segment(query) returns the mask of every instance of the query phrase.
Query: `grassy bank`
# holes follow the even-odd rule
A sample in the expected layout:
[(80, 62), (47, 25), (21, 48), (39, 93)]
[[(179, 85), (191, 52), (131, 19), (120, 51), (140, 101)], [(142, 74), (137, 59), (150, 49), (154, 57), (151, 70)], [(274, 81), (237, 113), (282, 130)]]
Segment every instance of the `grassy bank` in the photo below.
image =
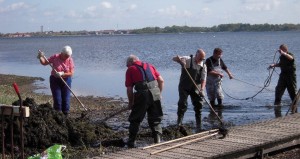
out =
[(14, 82), (18, 85), (21, 96), (24, 100), (26, 96), (27, 97), (35, 98), (40, 102), (44, 101), (46, 99), (44, 98), (49, 99), (50, 97), (45, 95), (33, 93), (35, 92), (33, 91), (39, 88), (33, 84), (37, 81), (42, 81), (45, 79), (38, 77), (32, 77), (22, 76), (10, 75), (0, 74), (0, 91), (1, 89), (0, 96), (0, 103), (2, 104), (6, 104), (11, 105), (14, 101), (18, 100), (18, 97), (14, 89), (13, 84)]

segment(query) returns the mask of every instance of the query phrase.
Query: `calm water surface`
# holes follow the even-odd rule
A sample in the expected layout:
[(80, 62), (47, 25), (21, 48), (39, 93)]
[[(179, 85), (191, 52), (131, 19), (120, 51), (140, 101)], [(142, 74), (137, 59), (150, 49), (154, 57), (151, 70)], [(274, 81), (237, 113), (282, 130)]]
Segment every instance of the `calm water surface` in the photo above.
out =
[[(76, 67), (72, 89), (76, 95), (84, 95), (103, 96), (121, 98), (126, 98), (126, 93), (124, 84), (125, 72), (126, 71), (125, 62), (129, 54), (136, 54), (141, 60), (149, 62), (156, 66), (165, 80), (165, 88), (163, 92), (163, 103), (165, 115), (164, 124), (175, 123), (178, 95), (177, 89), (180, 73), (180, 66), (171, 60), (173, 56), (194, 54), (197, 48), (203, 48), (207, 54), (207, 58), (212, 55), (212, 52), (215, 47), (221, 47), (224, 52), (223, 59), (231, 71), (237, 79), (229, 80), (227, 74), (223, 80), (223, 88), (226, 93), (224, 102), (225, 106), (221, 115), (224, 121), (237, 125), (245, 124), (250, 122), (274, 118), (275, 114), (272, 105), (274, 98), (274, 91), (278, 78), (279, 68), (274, 72), (268, 89), (263, 91), (254, 98), (247, 100), (237, 100), (247, 98), (256, 94), (262, 87), (269, 74), (267, 67), (274, 59), (278, 60), (278, 54), (274, 57), (276, 51), (281, 43), (285, 43), (289, 46), (289, 50), (295, 54), (297, 63), (299, 66), (300, 40), (300, 32), (243, 32), (239, 33), (210, 33), (176, 34), (138, 35), (116, 36), (72, 37), (23, 38), (4, 39), (0, 39), (0, 63), (1, 61), (0, 73), (42, 77), (47, 80), (40, 84), (48, 88), (49, 86), (48, 78), (50, 71), (50, 66), (42, 66), (36, 58), (37, 50), (42, 49), (48, 57), (54, 53), (59, 52), (64, 45), (70, 45), (73, 49), (73, 56)], [(203, 110), (204, 127), (211, 125), (208, 106), (206, 104)], [(286, 112), (290, 101), (287, 91), (283, 97), (284, 106), (281, 111), (284, 116)], [(194, 115), (191, 104), (188, 111), (185, 115), (185, 122), (194, 121)], [(38, 91), (45, 93), (50, 93), (49, 89)], [(299, 69), (297, 69), (298, 80), (299, 82)]]

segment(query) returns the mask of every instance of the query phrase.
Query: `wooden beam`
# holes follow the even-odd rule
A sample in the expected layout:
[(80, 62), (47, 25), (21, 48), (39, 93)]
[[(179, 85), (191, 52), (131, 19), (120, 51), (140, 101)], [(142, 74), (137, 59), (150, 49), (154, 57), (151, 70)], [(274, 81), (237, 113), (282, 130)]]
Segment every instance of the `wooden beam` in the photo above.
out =
[[(7, 115), (10, 116), (13, 109), (13, 115), (16, 116), (20, 116), (20, 111), (19, 113), (20, 106), (6, 105), (0, 105), (0, 109), (1, 115), (3, 110), (3, 115)], [(28, 117), (30, 116), (30, 112), (29, 107), (23, 106), (22, 107), (23, 117)]]

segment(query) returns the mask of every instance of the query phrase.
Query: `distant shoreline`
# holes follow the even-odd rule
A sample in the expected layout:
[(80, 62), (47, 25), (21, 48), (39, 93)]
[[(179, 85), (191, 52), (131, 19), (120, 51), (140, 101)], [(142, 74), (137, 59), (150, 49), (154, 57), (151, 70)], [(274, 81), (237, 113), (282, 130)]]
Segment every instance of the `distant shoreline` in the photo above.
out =
[(20, 32), (12, 33), (0, 34), (0, 37), (7, 37), (11, 38), (22, 37), (38, 37), (69, 36), (91, 36), (114, 35), (124, 35), (147, 34), (171, 33), (195, 33), (218, 32), (254, 32), (277, 31), (300, 31), (300, 24), (267, 24), (269, 23), (261, 24), (233, 23), (235, 24), (221, 24), (216, 26), (208, 27), (200, 27), (178, 26), (175, 25), (171, 26), (167, 26), (163, 28), (157, 27), (147, 27), (139, 29), (132, 29), (110, 30), (104, 30), (88, 31), (84, 30), (78, 31), (48, 31), (34, 32), (30, 32), (18, 33)]

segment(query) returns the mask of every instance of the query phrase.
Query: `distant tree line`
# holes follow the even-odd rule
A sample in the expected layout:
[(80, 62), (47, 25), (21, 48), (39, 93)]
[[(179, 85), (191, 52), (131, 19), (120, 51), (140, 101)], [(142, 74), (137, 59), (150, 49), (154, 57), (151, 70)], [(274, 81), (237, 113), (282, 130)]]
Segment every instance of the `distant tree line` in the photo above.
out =
[[(254, 25), (248, 24), (237, 23), (235, 24), (221, 24), (217, 26), (209, 27), (200, 27), (178, 26), (174, 25), (172, 26), (168, 26), (163, 28), (157, 27), (146, 27), (141, 29), (125, 30), (121, 30), (113, 31), (113, 33), (109, 33), (109, 35), (122, 34), (144, 34), (167, 33), (182, 33), (205, 32), (246, 32), (277, 31), (300, 31), (300, 24), (266, 24), (268, 23), (262, 24), (252, 24)], [(100, 31), (61, 31), (57, 32), (51, 31), (42, 32), (20, 33), (13, 33), (2, 34), (0, 31), (0, 37), (28, 37), (28, 36), (32, 37), (49, 36), (87, 36), (100, 35), (96, 33)], [(107, 35), (106, 33), (102, 35)]]
[(300, 24), (252, 24), (254, 25), (248, 24), (237, 23), (235, 24), (221, 24), (217, 26), (209, 27), (199, 27), (179, 26), (175, 26), (175, 25), (162, 28), (158, 27), (147, 27), (145, 28), (132, 30), (131, 33), (135, 34), (152, 33), (178, 33), (199, 32), (245, 32), (258, 31), (256, 32), (265, 31), (295, 31), (299, 30), (300, 32)]

